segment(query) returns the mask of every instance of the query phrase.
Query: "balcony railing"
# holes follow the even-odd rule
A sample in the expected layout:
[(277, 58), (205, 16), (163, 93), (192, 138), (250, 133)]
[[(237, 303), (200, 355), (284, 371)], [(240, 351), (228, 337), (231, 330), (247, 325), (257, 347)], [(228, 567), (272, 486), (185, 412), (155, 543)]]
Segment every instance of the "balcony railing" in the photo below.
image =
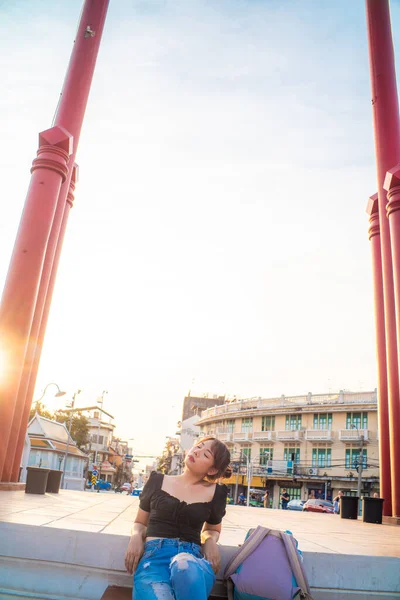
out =
[(303, 439), (304, 435), (304, 431), (302, 430), (278, 430), (280, 431), (276, 431), (276, 439), (279, 441), (299, 441)]
[(322, 429), (316, 430), (308, 429), (305, 433), (305, 439), (308, 441), (325, 441), (329, 442), (333, 441), (333, 435), (331, 430), (320, 430)]
[(285, 396), (264, 399), (260, 397), (233, 401), (233, 402), (220, 405), (202, 411), (202, 419), (239, 412), (252, 410), (264, 412), (271, 409), (287, 407), (289, 411), (296, 407), (309, 406), (333, 405), (362, 404), (377, 404), (377, 394), (375, 390), (372, 392), (362, 392), (358, 393), (344, 392), (328, 394), (311, 394), (300, 396), (289, 397)]
[(275, 432), (273, 431), (260, 431), (258, 432), (253, 432), (253, 440), (256, 441), (273, 441)]
[(253, 439), (253, 432), (235, 432), (231, 435), (233, 435), (233, 441), (237, 442), (241, 442), (250, 441)]
[(233, 440), (233, 433), (231, 432), (223, 432), (219, 433), (217, 430), (216, 436), (220, 441), (225, 442), (232, 442)]
[(353, 442), (357, 442), (361, 441), (361, 435), (364, 441), (369, 441), (369, 430), (365, 429), (356, 430), (358, 429), (340, 429), (339, 432), (339, 439), (346, 442), (350, 441)]

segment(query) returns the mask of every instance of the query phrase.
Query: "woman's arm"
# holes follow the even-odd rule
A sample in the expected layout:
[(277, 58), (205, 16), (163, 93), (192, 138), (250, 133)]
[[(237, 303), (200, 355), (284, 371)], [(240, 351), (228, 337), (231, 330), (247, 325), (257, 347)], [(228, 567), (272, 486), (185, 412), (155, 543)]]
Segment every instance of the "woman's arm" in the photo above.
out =
[(217, 544), (220, 535), (221, 529), (221, 523), (214, 525), (207, 523), (205, 523), (203, 527), (201, 535), (201, 539), (203, 550), (204, 556), (211, 564), (215, 573), (217, 573), (221, 566), (221, 562), (219, 550)]
[(144, 550), (144, 545), (150, 513), (139, 508), (131, 532), (131, 537), (125, 557), (125, 566), (129, 574), (131, 574), (135, 571)]

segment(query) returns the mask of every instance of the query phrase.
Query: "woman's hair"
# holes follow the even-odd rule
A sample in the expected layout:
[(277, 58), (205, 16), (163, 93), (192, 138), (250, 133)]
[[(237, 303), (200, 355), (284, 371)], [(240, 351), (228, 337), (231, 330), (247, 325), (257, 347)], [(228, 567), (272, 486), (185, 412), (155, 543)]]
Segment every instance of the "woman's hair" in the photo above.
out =
[(214, 466), (217, 470), (217, 473), (213, 475), (207, 475), (206, 479), (210, 481), (215, 481), (221, 478), (230, 478), (232, 474), (232, 470), (229, 464), (231, 459), (230, 452), (226, 445), (222, 442), (216, 438), (212, 436), (207, 436), (200, 439), (197, 443), (203, 443), (207, 441), (213, 441), (212, 448), (214, 455)]

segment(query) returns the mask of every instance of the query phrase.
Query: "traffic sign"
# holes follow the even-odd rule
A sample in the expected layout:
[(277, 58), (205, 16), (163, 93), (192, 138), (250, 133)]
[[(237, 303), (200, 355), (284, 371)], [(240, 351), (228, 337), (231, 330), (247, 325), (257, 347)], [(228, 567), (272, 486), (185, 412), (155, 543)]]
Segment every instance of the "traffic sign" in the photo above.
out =
[(98, 472), (97, 470), (93, 470), (92, 472), (92, 476), (97, 477), (98, 473)]

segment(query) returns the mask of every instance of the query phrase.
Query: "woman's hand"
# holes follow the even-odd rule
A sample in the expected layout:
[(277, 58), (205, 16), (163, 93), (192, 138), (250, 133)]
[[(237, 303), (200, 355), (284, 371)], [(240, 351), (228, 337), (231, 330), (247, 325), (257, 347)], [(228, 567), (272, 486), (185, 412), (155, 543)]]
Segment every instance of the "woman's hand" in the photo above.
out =
[(221, 565), (221, 561), (219, 549), (216, 541), (212, 537), (208, 537), (202, 546), (203, 550), (204, 557), (211, 563), (214, 573), (217, 574), (220, 569)]
[(133, 534), (131, 538), (125, 555), (125, 565), (126, 569), (129, 574), (133, 574), (136, 569), (140, 559), (143, 554), (144, 550), (144, 544), (143, 537), (137, 534)]

